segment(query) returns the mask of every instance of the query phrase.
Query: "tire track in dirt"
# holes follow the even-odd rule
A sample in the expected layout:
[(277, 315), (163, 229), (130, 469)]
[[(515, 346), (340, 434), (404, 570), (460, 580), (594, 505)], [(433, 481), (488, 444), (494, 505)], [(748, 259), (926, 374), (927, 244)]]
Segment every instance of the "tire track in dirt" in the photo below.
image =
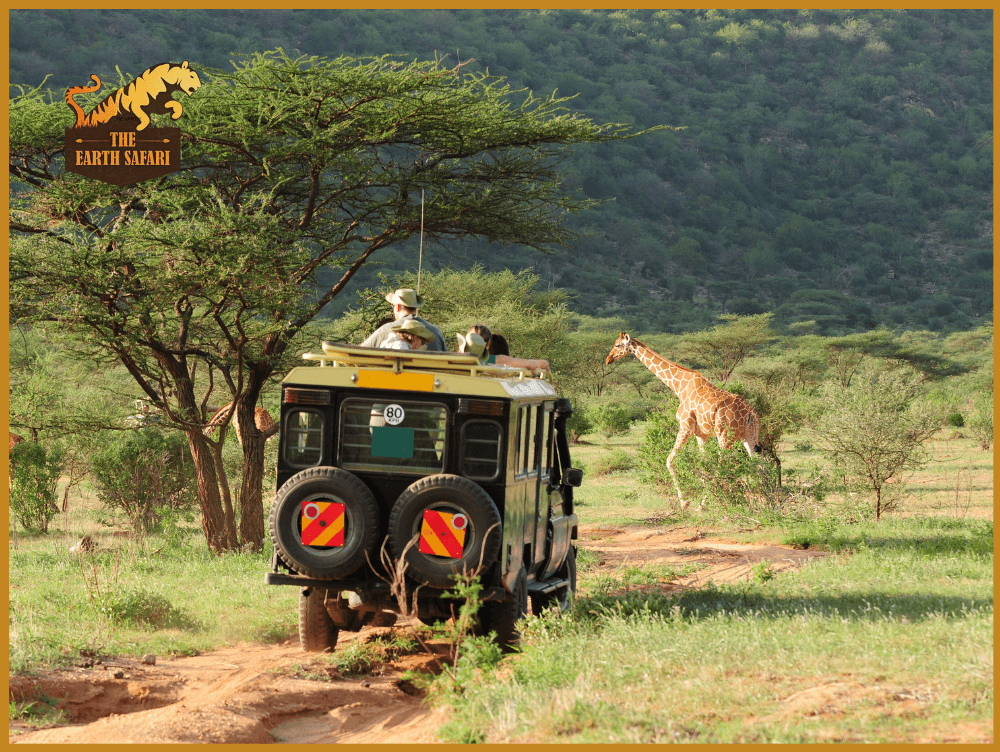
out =
[[(240, 644), (196, 656), (162, 659), (152, 666), (131, 660), (119, 660), (98, 666), (48, 672), (32, 677), (13, 676), (9, 678), (10, 701), (22, 701), (45, 695), (57, 699), (73, 723), (37, 731), (16, 720), (9, 723), (9, 741), (16, 743), (435, 743), (437, 729), (448, 720), (445, 709), (433, 710), (400, 686), (400, 675), (408, 669), (428, 671), (434, 659), (425, 655), (400, 656), (384, 666), (381, 675), (325, 681), (296, 677), (312, 658), (300, 650), (296, 639), (281, 645)], [(651, 531), (648, 526), (581, 526), (579, 544), (600, 556), (599, 571), (611, 572), (630, 564), (703, 564), (697, 572), (659, 587), (665, 592), (748, 578), (752, 566), (768, 559), (774, 572), (803, 566), (823, 553), (776, 546), (735, 544), (688, 528)], [(406, 629), (408, 623), (401, 619), (394, 628), (367, 628), (358, 633), (342, 633), (337, 650), (357, 640), (367, 641)]]

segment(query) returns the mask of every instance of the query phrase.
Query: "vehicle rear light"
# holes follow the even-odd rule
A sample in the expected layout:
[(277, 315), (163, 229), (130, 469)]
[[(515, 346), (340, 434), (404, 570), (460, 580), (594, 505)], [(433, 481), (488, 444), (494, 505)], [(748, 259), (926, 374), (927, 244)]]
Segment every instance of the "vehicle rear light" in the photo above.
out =
[(458, 399), (458, 413), (480, 415), (501, 416), (503, 413), (503, 403), (498, 401), (470, 399)]
[(331, 402), (331, 395), (329, 391), (313, 389), (293, 388), (285, 388), (284, 393), (284, 403), (315, 405), (329, 405)]

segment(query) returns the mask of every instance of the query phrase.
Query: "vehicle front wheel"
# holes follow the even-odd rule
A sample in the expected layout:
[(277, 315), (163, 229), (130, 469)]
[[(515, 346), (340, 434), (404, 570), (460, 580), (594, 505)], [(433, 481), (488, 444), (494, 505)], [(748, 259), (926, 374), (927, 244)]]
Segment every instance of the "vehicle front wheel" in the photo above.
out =
[(299, 600), (298, 625), (300, 643), (303, 650), (309, 652), (332, 652), (336, 645), (339, 633), (338, 629), (333, 623), (324, 603), (326, 590), (318, 588), (303, 588), (300, 592)]

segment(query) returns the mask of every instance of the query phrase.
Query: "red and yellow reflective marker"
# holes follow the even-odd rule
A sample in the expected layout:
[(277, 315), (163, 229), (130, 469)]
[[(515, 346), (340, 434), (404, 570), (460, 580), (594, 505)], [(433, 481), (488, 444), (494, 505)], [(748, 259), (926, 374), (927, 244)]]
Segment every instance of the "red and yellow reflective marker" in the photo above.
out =
[(344, 545), (345, 504), (336, 502), (309, 501), (303, 504), (301, 527), (303, 545), (339, 547)]
[(468, 525), (468, 518), (463, 514), (453, 514), (429, 509), (424, 511), (418, 549), (422, 553), (453, 558), (462, 558), (465, 534)]

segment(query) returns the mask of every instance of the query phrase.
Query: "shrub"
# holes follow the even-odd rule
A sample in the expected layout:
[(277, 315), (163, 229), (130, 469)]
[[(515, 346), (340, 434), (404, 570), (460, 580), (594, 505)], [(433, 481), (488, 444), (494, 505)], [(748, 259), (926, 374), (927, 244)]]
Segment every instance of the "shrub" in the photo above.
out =
[(954, 427), (964, 427), (965, 423), (964, 416), (959, 412), (952, 412), (947, 417), (947, 424)]
[(631, 410), (626, 406), (617, 402), (608, 402), (596, 407), (593, 411), (593, 422), (602, 435), (608, 438), (626, 433), (631, 426), (632, 420)]
[(635, 460), (633, 456), (625, 450), (619, 449), (613, 449), (599, 455), (592, 463), (590, 469), (592, 474), (598, 476), (607, 475), (614, 472), (624, 472), (632, 469), (635, 465)]
[(992, 394), (988, 394), (986, 398), (980, 404), (974, 416), (971, 418), (968, 426), (969, 430), (984, 451), (989, 451), (993, 443), (993, 409)]
[(98, 497), (104, 505), (110, 509), (124, 514), (136, 532), (147, 532), (161, 522), (161, 510), (179, 510), (191, 506), (195, 500), (195, 475), (184, 437), (178, 432), (165, 433), (156, 427), (150, 427), (117, 436), (89, 459)]
[(56, 485), (61, 473), (64, 456), (62, 448), (57, 446), (47, 450), (39, 443), (32, 441), (25, 441), (16, 445), (10, 452), (10, 511), (26, 531), (47, 532), (49, 523), (58, 511), (56, 504)]
[(573, 413), (567, 421), (566, 427), (568, 438), (571, 443), (579, 443), (581, 437), (594, 431), (594, 424), (591, 416), (590, 411), (584, 403), (580, 401), (574, 401), (573, 406)]

